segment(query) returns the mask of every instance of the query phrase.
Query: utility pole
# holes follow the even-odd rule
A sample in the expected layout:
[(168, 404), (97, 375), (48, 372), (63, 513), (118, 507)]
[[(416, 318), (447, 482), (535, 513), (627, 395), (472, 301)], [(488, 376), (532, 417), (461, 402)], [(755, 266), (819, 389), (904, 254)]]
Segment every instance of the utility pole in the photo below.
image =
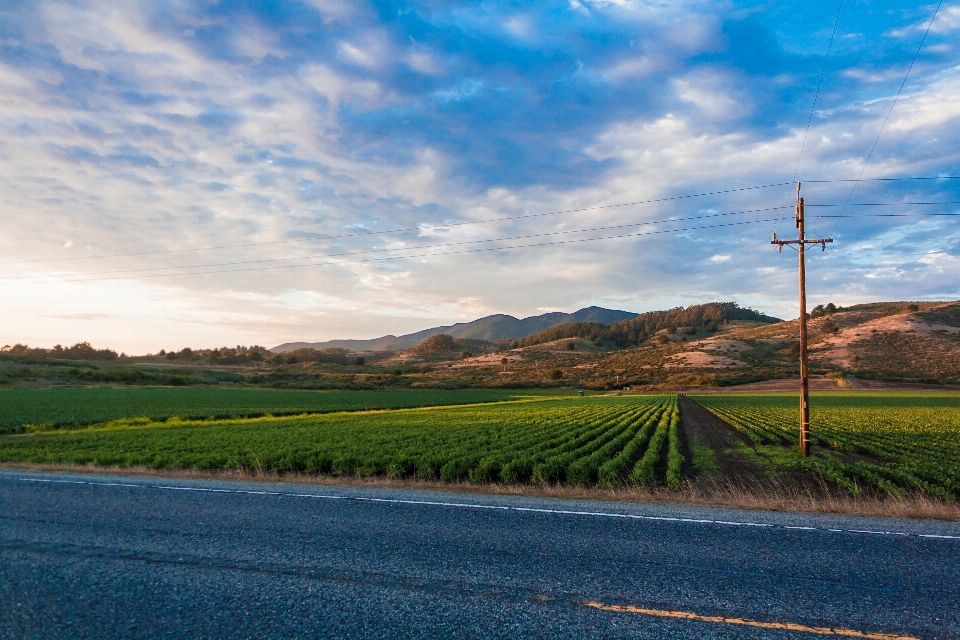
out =
[(810, 453), (809, 385), (808, 380), (807, 325), (805, 278), (805, 244), (820, 244), (825, 251), (825, 244), (834, 242), (832, 238), (805, 239), (804, 214), (804, 200), (800, 195), (801, 184), (797, 182), (796, 224), (798, 231), (798, 240), (779, 240), (774, 232), (771, 243), (777, 245), (780, 252), (785, 245), (798, 244), (799, 264), (800, 350), (799, 358), (801, 383), (800, 410), (800, 449), (802, 457), (808, 457)]

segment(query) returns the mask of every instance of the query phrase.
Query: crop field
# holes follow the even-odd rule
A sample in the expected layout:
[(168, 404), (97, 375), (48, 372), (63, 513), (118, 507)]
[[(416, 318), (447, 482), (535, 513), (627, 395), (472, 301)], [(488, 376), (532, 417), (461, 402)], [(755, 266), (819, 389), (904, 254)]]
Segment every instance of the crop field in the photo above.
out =
[(695, 396), (695, 400), (747, 436), (757, 446), (755, 451), (772, 463), (812, 471), (856, 494), (864, 485), (900, 495), (913, 490), (953, 501), (960, 492), (960, 394), (909, 392), (814, 393), (811, 397), (811, 442), (815, 451), (810, 458), (802, 459), (793, 450), (784, 456), (784, 449), (795, 445), (799, 436), (797, 394), (715, 395)]
[(531, 393), (506, 390), (412, 390), (378, 391), (302, 391), (243, 389), (189, 388), (156, 388), (152, 389), (20, 389), (0, 390), (0, 434), (80, 426), (128, 418), (146, 418), (158, 420), (174, 417), (198, 419), (205, 418), (236, 418), (359, 410), (389, 409), (488, 402), (532, 395)]
[(577, 485), (609, 487), (660, 484), (676, 489), (681, 488), (682, 459), (676, 396), (626, 396), (620, 397), (527, 399), (467, 406), (333, 413), (323, 415), (206, 420), (169, 419), (161, 422), (144, 418), (112, 421), (73, 430), (50, 431), (0, 437), (0, 461), (38, 463), (165, 468), (235, 469), (332, 474), (359, 477), (378, 476), (507, 484), (564, 482)]

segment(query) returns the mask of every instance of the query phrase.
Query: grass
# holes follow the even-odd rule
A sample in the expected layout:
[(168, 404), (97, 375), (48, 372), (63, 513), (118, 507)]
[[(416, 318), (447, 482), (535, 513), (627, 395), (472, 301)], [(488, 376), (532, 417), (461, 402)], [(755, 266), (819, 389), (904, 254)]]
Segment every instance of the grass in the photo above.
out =
[(408, 390), (382, 391), (303, 391), (246, 389), (190, 388), (97, 389), (18, 389), (0, 390), (0, 433), (22, 433), (28, 430), (28, 425), (45, 428), (75, 427), (121, 419), (144, 418), (163, 420), (176, 416), (183, 418), (231, 418), (378, 409), (416, 407), (498, 401), (537, 393), (512, 390)]
[(366, 477), (362, 478), (316, 474), (288, 473), (280, 474), (260, 469), (199, 470), (193, 469), (172, 469), (160, 470), (142, 467), (107, 468), (89, 465), (72, 465), (0, 463), (0, 469), (8, 469), (112, 475), (176, 478), (200, 480), (212, 479), (274, 483), (273, 482), (369, 488), (393, 488), (498, 495), (517, 495), (564, 499), (578, 499), (655, 504), (672, 504), (768, 511), (803, 512), (825, 514), (960, 521), (960, 503), (942, 500), (921, 494), (906, 496), (843, 496), (821, 492), (815, 494), (800, 492), (774, 483), (762, 486), (749, 486), (730, 483), (724, 480), (702, 481), (686, 486), (680, 491), (673, 491), (659, 486), (606, 488), (572, 486), (564, 484), (528, 485), (483, 484), (404, 478)]

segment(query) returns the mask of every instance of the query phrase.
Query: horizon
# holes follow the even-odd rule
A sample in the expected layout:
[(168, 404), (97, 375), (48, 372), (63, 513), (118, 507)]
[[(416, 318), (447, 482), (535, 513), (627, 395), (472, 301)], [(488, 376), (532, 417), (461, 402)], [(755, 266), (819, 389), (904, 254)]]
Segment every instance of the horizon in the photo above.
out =
[[(108, 345), (93, 344), (88, 340), (82, 340), (75, 343), (58, 342), (49, 346), (22, 343), (4, 344), (0, 350), (18, 346), (51, 350), (58, 346), (65, 348), (79, 344), (86, 344), (96, 349), (106, 349), (131, 358), (157, 355), (160, 351), (169, 352), (179, 351), (185, 347), (195, 351), (210, 351), (223, 348), (229, 349), (238, 347), (251, 348), (259, 346), (269, 350), (292, 344), (319, 344), (331, 342), (347, 342), (352, 341), (361, 342), (372, 341), (384, 338), (398, 338), (428, 330), (465, 324), (469, 324), (495, 316), (505, 316), (521, 321), (556, 312), (547, 312), (533, 316), (519, 317), (504, 314), (492, 314), (469, 321), (461, 322), (450, 325), (437, 325), (423, 328), (402, 334), (385, 334), (364, 338), (333, 338), (325, 340), (289, 340), (272, 346), (256, 343), (230, 345), (224, 344), (209, 346), (198, 346), (184, 345), (174, 349), (167, 349), (163, 347), (157, 351), (131, 354)], [(857, 304), (902, 304), (916, 302), (950, 304), (956, 300), (927, 300), (923, 301), (907, 300), (887, 300)], [(788, 323), (798, 319), (793, 317), (779, 318), (756, 309), (751, 310), (773, 318), (778, 322)], [(614, 311), (639, 315), (661, 311), (667, 311), (671, 309), (653, 310), (649, 312), (636, 312), (599, 308), (606, 311)], [(711, 301), (706, 303), (700, 303), (677, 308), (688, 308), (721, 301)], [(837, 311), (848, 311), (850, 306), (836, 305)], [(570, 312), (558, 311), (568, 315), (591, 308), (586, 307)], [(808, 308), (808, 315), (813, 307)]]
[(0, 344), (65, 345), (84, 341), (129, 353), (154, 353), (178, 344), (259, 344), (398, 336), (502, 313), (518, 318), (594, 306), (640, 313), (726, 299), (783, 319), (797, 316), (796, 256), (770, 247), (771, 232), (789, 238), (796, 179), (803, 184), (810, 235), (835, 237), (834, 247), (807, 254), (808, 307), (829, 302), (843, 306), (885, 300), (960, 300), (960, 126), (960, 4), (926, 7), (888, 1), (861, 7), (801, 3), (655, 6), (632, 1), (483, 6), (306, 1), (264, 6), (129, 3), (106, 10), (97, 3), (81, 0), (69, 5), (40, 1), (2, 8), (0, 75), (0, 220)]

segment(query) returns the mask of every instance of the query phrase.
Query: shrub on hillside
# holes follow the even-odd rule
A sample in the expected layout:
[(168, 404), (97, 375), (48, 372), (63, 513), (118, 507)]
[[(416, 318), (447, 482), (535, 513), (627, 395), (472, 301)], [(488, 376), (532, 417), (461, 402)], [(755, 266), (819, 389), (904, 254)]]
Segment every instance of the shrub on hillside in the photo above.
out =
[(417, 353), (442, 353), (451, 352), (456, 349), (456, 343), (453, 337), (445, 334), (436, 334), (428, 338), (414, 348), (413, 351)]

